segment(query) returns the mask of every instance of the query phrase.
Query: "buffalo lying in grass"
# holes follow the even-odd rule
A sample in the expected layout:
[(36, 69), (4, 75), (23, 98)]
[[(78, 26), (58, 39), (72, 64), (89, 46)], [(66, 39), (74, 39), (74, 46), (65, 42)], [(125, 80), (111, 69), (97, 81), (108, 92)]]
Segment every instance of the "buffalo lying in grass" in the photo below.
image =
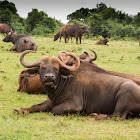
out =
[(107, 42), (109, 42), (109, 38), (104, 38), (104, 40), (100, 40), (95, 43), (98, 45), (107, 45), (108, 46)]
[[(17, 91), (21, 92), (25, 92), (35, 94), (44, 94), (45, 92), (43, 88), (42, 84), (40, 80), (39, 74), (37, 73), (36, 68), (31, 68), (29, 69), (24, 69), (19, 75), (19, 81), (18, 79), (19, 86), (17, 90)], [(80, 60), (84, 62), (91, 63), (94, 65), (96, 64), (92, 63), (93, 60), (94, 62), (97, 58), (97, 56), (96, 52), (93, 51), (95, 55), (95, 56), (93, 59), (91, 56), (87, 51), (83, 51), (83, 53), (79, 56), (78, 56)], [(64, 58), (65, 53), (59, 52), (58, 56), (59, 57), (60, 57), (59, 55), (62, 54), (61, 59), (62, 57)], [(72, 58), (71, 60), (69, 59), (69, 62), (72, 60), (73, 60)], [(64, 60), (63, 58), (63, 62)]]
[(51, 57), (45, 56), (34, 62), (29, 63), (24, 60), (24, 56), (28, 53), (33, 51), (27, 50), (29, 51), (25, 51), (21, 54), (20, 61), (23, 66), (28, 68), (37, 67), (37, 70), (40, 76), (41, 81), (46, 92), (48, 96), (48, 100), (44, 101), (43, 103), (34, 105), (28, 108), (23, 108), (15, 109), (15, 111), (23, 113), (26, 112), (32, 113), (35, 112), (44, 112), (48, 111), (53, 113), (55, 115), (59, 115), (73, 113), (80, 113), (88, 115), (92, 113), (98, 113), (109, 114), (113, 117), (119, 117), (125, 119), (128, 114), (131, 113), (135, 114), (136, 113), (140, 113), (140, 86), (135, 83), (131, 80), (124, 78), (104, 73), (99, 73), (84, 69), (79, 67), (80, 65), (80, 61), (78, 57), (71, 52), (68, 54), (75, 59), (75, 63), (71, 66), (69, 66), (62, 62), (59, 58), (55, 57)]
[(37, 50), (37, 46), (35, 42), (29, 37), (25, 35), (17, 35), (11, 32), (9, 32), (5, 38), (2, 40), (5, 42), (11, 42), (15, 45), (9, 50), (13, 52), (18, 52), (18, 53), (22, 52), (26, 50), (32, 50), (36, 51)]

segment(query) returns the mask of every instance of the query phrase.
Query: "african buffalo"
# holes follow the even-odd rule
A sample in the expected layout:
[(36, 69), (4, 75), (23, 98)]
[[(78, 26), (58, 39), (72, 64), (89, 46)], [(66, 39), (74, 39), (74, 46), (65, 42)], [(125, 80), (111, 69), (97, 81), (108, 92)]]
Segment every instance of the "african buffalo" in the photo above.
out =
[(104, 38), (104, 40), (100, 40), (95, 43), (98, 45), (107, 45), (108, 46), (107, 42), (109, 42), (109, 38), (105, 37), (107, 38)]
[[(40, 80), (39, 74), (38, 74), (36, 69), (38, 68), (33, 68), (31, 69), (26, 69), (22, 71), (19, 75), (19, 86), (17, 90), (17, 91), (21, 92), (25, 92), (35, 94), (44, 94), (45, 92), (43, 88), (42, 84)], [(83, 51), (83, 53), (79, 56), (78, 56), (80, 60), (88, 63), (92, 63), (93, 65), (97, 65), (91, 62), (94, 61), (98, 58), (97, 57), (96, 51), (95, 53), (92, 49), (92, 53), (93, 51), (95, 55), (95, 56), (93, 59), (91, 56), (87, 51)], [(62, 58), (66, 57), (65, 55), (67, 54), (59, 52), (58, 57), (62, 59)], [(68, 61), (72, 63), (72, 60), (75, 64), (75, 60), (74, 62), (72, 58), (71, 60)], [(66, 59), (61, 60), (63, 61)], [(63, 56), (60, 56), (61, 55)]]
[[(95, 61), (97, 59), (97, 55), (95, 51), (91, 50), (94, 54), (95, 55), (93, 59), (92, 57), (89, 53), (88, 51), (83, 51), (81, 55), (77, 56), (79, 57), (80, 61), (84, 62), (91, 63), (96, 66), (96, 64), (95, 64), (91, 61)], [(63, 51), (60, 51), (58, 54), (58, 58), (66, 64), (69, 65), (70, 63), (70, 65), (75, 63), (74, 59), (72, 58)]]
[[(99, 73), (104, 73), (113, 75), (121, 77), (132, 80), (137, 84), (140, 85), (140, 78), (133, 74), (126, 74), (113, 71), (105, 70), (99, 67), (95, 64), (90, 62), (90, 61), (95, 59), (92, 58), (91, 60), (91, 56), (90, 58), (88, 53), (88, 57), (83, 61), (84, 60), (80, 59), (80, 67), (85, 69), (93, 71)], [(58, 58), (66, 64), (69, 65), (71, 65), (75, 63), (75, 61), (71, 56), (70, 58), (69, 52), (65, 52), (61, 51), (62, 52), (59, 52)], [(96, 54), (95, 57), (96, 59)]]
[(31, 68), (33, 69), (25, 69), (20, 73), (18, 81), (19, 85), (18, 89), (16, 90), (20, 92), (25, 92), (35, 94), (45, 94), (45, 92), (43, 88), (42, 84), (40, 80), (39, 74), (36, 72), (36, 68)]
[(128, 113), (140, 113), (140, 87), (131, 80), (103, 73), (98, 73), (88, 70), (81, 68), (79, 68), (80, 64), (80, 59), (71, 52), (68, 54), (75, 59), (75, 65), (69, 66), (64, 63), (56, 57), (43, 57), (38, 60), (34, 62), (29, 63), (24, 60), (24, 56), (28, 53), (33, 51), (28, 50), (23, 52), (20, 57), (20, 61), (23, 66), (30, 68), (34, 67), (38, 67), (38, 72), (40, 76), (41, 81), (46, 92), (48, 96), (48, 100), (47, 100), (40, 104), (34, 105), (28, 108), (23, 108), (15, 109), (15, 111), (24, 113), (25, 112), (29, 112), (31, 113), (36, 112), (40, 112), (51, 111), (55, 115), (67, 114), (72, 113), (80, 113), (88, 115), (92, 113), (112, 114), (111, 117), (119, 117), (125, 119)]
[[(65, 41), (68, 42), (69, 41), (69, 37), (68, 35), (65, 36), (65, 31), (66, 25), (63, 25), (65, 26), (60, 27), (59, 31), (54, 35), (54, 41), (58, 40), (58, 37), (59, 39), (60, 37), (59, 42), (61, 42), (61, 37), (64, 36), (67, 38), (68, 38), (68, 40)], [(71, 43), (72, 41), (72, 36), (71, 38)], [(69, 24), (68, 24), (67, 25), (71, 25)]]
[(78, 24), (68, 24), (64, 26), (61, 30), (62, 34), (63, 32), (63, 36), (65, 39), (65, 43), (67, 43), (66, 39), (69, 37), (76, 37), (76, 42), (78, 45), (78, 38), (79, 36), (80, 43), (81, 45), (81, 40), (82, 36), (84, 33), (88, 33), (89, 32), (88, 27), (89, 26), (85, 26)]
[(2, 34), (6, 33), (6, 34), (10, 32), (11, 30), (12, 32), (12, 28), (7, 24), (0, 24), (0, 33), (4, 33)]
[(37, 50), (37, 46), (35, 42), (29, 37), (25, 35), (17, 35), (11, 32), (9, 32), (5, 38), (2, 40), (5, 42), (11, 42), (15, 45), (10, 49), (10, 51), (17, 52), (19, 53), (24, 51), (27, 50), (32, 50), (36, 51)]

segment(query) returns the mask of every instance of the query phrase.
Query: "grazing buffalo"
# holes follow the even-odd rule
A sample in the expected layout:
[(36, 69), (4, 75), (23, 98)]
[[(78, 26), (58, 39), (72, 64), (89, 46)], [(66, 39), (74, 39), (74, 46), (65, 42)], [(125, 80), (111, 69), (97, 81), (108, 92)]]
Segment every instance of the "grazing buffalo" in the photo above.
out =
[(9, 32), (5, 38), (2, 40), (5, 42), (11, 42), (15, 45), (9, 50), (13, 52), (18, 52), (18, 53), (22, 52), (26, 50), (32, 50), (36, 51), (37, 50), (37, 46), (35, 42), (29, 37), (25, 35), (17, 35), (11, 32)]
[(2, 34), (6, 33), (6, 34), (10, 32), (11, 30), (12, 32), (12, 28), (7, 24), (0, 24), (0, 33), (4, 33)]
[(111, 75), (103, 73), (97, 73), (83, 68), (79, 68), (80, 64), (80, 59), (71, 52), (68, 54), (75, 59), (75, 65), (69, 66), (62, 62), (59, 58), (55, 57), (43, 57), (38, 60), (34, 62), (29, 63), (24, 60), (24, 56), (28, 53), (33, 51), (28, 50), (23, 52), (20, 57), (20, 61), (23, 66), (30, 68), (34, 67), (38, 67), (38, 72), (40, 76), (41, 81), (46, 92), (48, 96), (48, 100), (44, 101), (43, 103), (34, 105), (28, 108), (23, 108), (15, 109), (15, 111), (24, 113), (25, 112), (29, 112), (31, 113), (36, 112), (40, 112), (51, 111), (55, 115), (67, 114), (72, 113), (80, 113), (88, 115), (92, 113), (96, 113), (111, 114), (111, 117), (120, 117), (123, 119), (125, 119), (128, 113), (140, 113), (140, 87), (131, 80), (126, 79), (121, 77)]
[[(65, 31), (66, 25), (65, 25), (63, 26), (59, 29), (59, 30), (54, 36), (54, 41), (58, 40), (58, 37), (59, 39), (60, 37), (59, 42), (61, 42), (61, 37), (64, 36), (67, 38), (68, 38), (68, 40), (65, 41), (68, 42), (69, 41), (69, 37), (68, 35), (65, 36)], [(71, 43), (72, 41), (72, 36), (71, 38)], [(71, 24), (66, 24), (69, 25)]]
[[(62, 37), (62, 34), (65, 39), (65, 43), (67, 43), (67, 40), (66, 39), (70, 37), (76, 37), (76, 42), (78, 45), (78, 38), (79, 36), (80, 43), (81, 45), (81, 40), (82, 36), (84, 33), (88, 33), (89, 32), (88, 27), (89, 26), (85, 26), (78, 24), (68, 24), (66, 25), (61, 28), (60, 29), (59, 31), (61, 32), (59, 33), (58, 34), (62, 33), (61, 34)], [(59, 35), (56, 35), (56, 39), (58, 36)]]
[(16, 90), (20, 92), (25, 92), (33, 94), (45, 94), (45, 92), (43, 88), (42, 84), (40, 80), (39, 74), (36, 72), (36, 68), (31, 68), (33, 69), (25, 69), (20, 73), (18, 81), (19, 85), (18, 89)]
[[(43, 88), (42, 84), (40, 80), (39, 74), (37, 72), (36, 68), (31, 68), (33, 69), (26, 69), (22, 71), (19, 75), (19, 86), (17, 90), (17, 91), (21, 92), (25, 92), (35, 94), (44, 94), (45, 92)], [(92, 63), (93, 65), (97, 65), (91, 62), (94, 61), (98, 58), (97, 57), (96, 51), (95, 53), (92, 49), (92, 53), (93, 51), (95, 55), (95, 56), (93, 59), (91, 56), (87, 51), (83, 51), (83, 53), (79, 56), (77, 57), (79, 57), (81, 61), (89, 63)], [(58, 57), (59, 58), (63, 61), (66, 59), (63, 57), (69, 57), (64, 53), (59, 52)], [(72, 59), (70, 60), (69, 58), (69, 63), (72, 63), (73, 60), (74, 64), (76, 62)], [(61, 55), (63, 56), (60, 56)]]
[(105, 37), (107, 38), (104, 38), (104, 40), (100, 40), (95, 43), (98, 45), (107, 45), (108, 46), (107, 42), (109, 42), (109, 38)]

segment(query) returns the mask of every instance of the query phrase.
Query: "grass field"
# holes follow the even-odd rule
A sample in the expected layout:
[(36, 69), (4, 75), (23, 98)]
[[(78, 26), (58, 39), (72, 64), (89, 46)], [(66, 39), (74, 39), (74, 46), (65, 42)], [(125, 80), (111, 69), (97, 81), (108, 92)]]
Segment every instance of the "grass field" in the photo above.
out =
[[(77, 139), (82, 140), (90, 140), (94, 139), (109, 140), (140, 140), (140, 119), (131, 119), (123, 121), (110, 119), (112, 120), (94, 121), (95, 120), (86, 116), (71, 115), (67, 116), (54, 116), (50, 113), (17, 114), (13, 112), (13, 109), (23, 107), (29, 107), (35, 104), (41, 103), (47, 99), (47, 95), (33, 95), (25, 93), (21, 93), (17, 92), (18, 84), (18, 78), (19, 74), (24, 68), (19, 61), (20, 54), (12, 53), (8, 50), (14, 45), (11, 43), (5, 43), (1, 41), (4, 36), (0, 35), (0, 71), (4, 71), (4, 73), (0, 73), (0, 140), (47, 140), (51, 139), (56, 140), (64, 139), (73, 140)], [(136, 41), (118, 41), (110, 40), (109, 46), (100, 46), (95, 45), (97, 40), (91, 40), (83, 39), (81, 45), (75, 43), (75, 39), (73, 39), (73, 43), (69, 42), (70, 43), (65, 44), (63, 38), (61, 43), (58, 41), (54, 42), (52, 38), (32, 37), (38, 46), (37, 54), (31, 54), (27, 55), (25, 59), (30, 62), (34, 61), (38, 59), (43, 56), (57, 56), (59, 51), (70, 51), (73, 49), (75, 49), (74, 53), (79, 56), (83, 50), (87, 50), (92, 49), (97, 53), (98, 57), (95, 63), (100, 67), (109, 70), (126, 73), (135, 74), (140, 77), (140, 47)]]

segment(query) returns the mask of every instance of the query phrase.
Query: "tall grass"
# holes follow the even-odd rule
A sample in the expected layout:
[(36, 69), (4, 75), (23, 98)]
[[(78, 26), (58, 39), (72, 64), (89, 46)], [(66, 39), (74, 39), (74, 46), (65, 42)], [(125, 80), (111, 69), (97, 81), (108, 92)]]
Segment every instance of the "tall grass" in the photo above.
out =
[[(61, 139), (102, 139), (127, 140), (125, 139), (133, 140), (140, 139), (140, 120), (135, 118), (123, 121), (117, 120), (112, 120), (94, 121), (93, 119), (86, 116), (71, 115), (67, 116), (54, 116), (50, 113), (38, 113), (28, 114), (30, 113), (22, 114), (18, 114), (13, 112), (13, 108), (28, 107), (42, 102), (48, 97), (45, 95), (34, 95), (25, 93), (21, 93), (17, 92), (18, 84), (18, 78), (19, 74), (24, 68), (19, 61), (20, 54), (12, 53), (8, 50), (14, 45), (11, 43), (5, 43), (1, 41), (0, 42), (0, 71), (4, 71), (4, 73), (0, 73), (0, 139), (3, 140), (32, 140)], [(38, 51), (34, 54), (30, 54), (25, 57), (27, 61), (31, 62), (38, 59), (43, 56), (57, 56), (59, 51), (70, 51), (73, 49), (75, 49), (74, 53), (79, 56), (83, 50), (87, 50), (92, 49), (97, 52), (98, 58), (95, 62), (99, 67), (109, 70), (117, 71), (119, 72), (135, 74), (140, 77), (140, 47), (138, 46), (138, 42), (132, 41), (116, 41), (112, 40), (108, 43), (109, 46), (100, 46), (95, 45), (97, 40), (91, 40), (83, 39), (81, 45), (75, 43), (75, 39), (73, 39), (73, 43), (69, 42), (70, 43), (65, 44), (63, 38), (61, 42), (54, 42), (52, 38), (32, 37), (38, 46)], [(4, 37), (1, 34), (0, 41)]]

